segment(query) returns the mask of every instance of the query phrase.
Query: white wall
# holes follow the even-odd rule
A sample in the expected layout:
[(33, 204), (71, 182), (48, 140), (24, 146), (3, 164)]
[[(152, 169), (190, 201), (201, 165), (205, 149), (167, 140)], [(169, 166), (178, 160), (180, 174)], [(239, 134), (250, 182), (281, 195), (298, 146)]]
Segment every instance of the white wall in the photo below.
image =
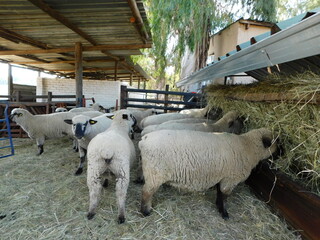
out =
[[(116, 102), (118, 99), (118, 107), (120, 104), (120, 91), (121, 81), (113, 81), (91, 80), (83, 80), (83, 93), (86, 98), (90, 98), (94, 97), (95, 101), (101, 105), (106, 108), (116, 107)], [(76, 95), (75, 79), (48, 78), (37, 78), (37, 88), (36, 95), (47, 95), (48, 92), (52, 92), (53, 95)], [(64, 101), (72, 101), (75, 99), (58, 99)], [(92, 101), (87, 101), (88, 104), (92, 103)]]

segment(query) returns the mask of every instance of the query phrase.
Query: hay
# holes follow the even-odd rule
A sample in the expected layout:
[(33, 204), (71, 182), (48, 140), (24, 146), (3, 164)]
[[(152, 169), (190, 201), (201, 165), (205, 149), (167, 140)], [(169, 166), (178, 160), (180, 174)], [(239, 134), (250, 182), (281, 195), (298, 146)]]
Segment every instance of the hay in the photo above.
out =
[[(246, 119), (246, 130), (262, 127), (266, 127), (274, 131), (275, 136), (279, 137), (286, 153), (278, 160), (272, 163), (274, 167), (281, 170), (296, 180), (299, 181), (310, 190), (317, 194), (320, 194), (320, 113), (319, 101), (320, 97), (320, 76), (309, 73), (307, 73), (293, 77), (282, 79), (275, 75), (268, 81), (250, 85), (220, 86), (214, 85), (210, 86), (206, 89), (209, 105), (222, 108), (225, 112), (234, 109), (240, 112)], [(280, 93), (271, 97), (278, 96), (283, 101), (267, 101), (262, 99), (268, 99), (268, 93)], [(259, 93), (262, 98), (260, 102), (246, 101), (251, 96), (259, 96)]]
[[(262, 202), (252, 195), (246, 185), (240, 184), (228, 199), (227, 204), (230, 218), (227, 222), (221, 218), (214, 204), (216, 193), (212, 190), (202, 193), (190, 193), (180, 192), (176, 189), (166, 186), (161, 187), (154, 197), (154, 209), (151, 216), (144, 218), (139, 214), (141, 186), (131, 182), (129, 186), (126, 209), (126, 224), (117, 225), (117, 211), (115, 191), (115, 181), (111, 182), (109, 187), (103, 191), (102, 198), (97, 210), (97, 214), (93, 220), (88, 221), (86, 217), (88, 206), (88, 190), (86, 184), (86, 174), (79, 176), (73, 175), (78, 163), (78, 154), (71, 151), (71, 142), (67, 139), (50, 140), (46, 142), (44, 155), (35, 157), (36, 147), (34, 141), (27, 139), (14, 139), (16, 150), (16, 156), (2, 159), (0, 163), (0, 225), (1, 239), (144, 239), (216, 239), (221, 240), (238, 239), (271, 239), (288, 240), (301, 239), (296, 231), (290, 230), (285, 222), (270, 211), (266, 203)], [(135, 179), (137, 173), (133, 168), (131, 180)]]

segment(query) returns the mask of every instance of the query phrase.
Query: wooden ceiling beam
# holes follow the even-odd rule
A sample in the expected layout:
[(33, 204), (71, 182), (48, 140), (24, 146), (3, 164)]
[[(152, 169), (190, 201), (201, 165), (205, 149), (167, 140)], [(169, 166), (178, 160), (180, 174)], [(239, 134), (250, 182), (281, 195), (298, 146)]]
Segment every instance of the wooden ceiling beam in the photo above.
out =
[[(48, 62), (50, 61), (44, 62), (37, 61), (31, 62), (20, 62), (22, 61), (16, 62), (9, 62), (12, 64), (28, 65), (35, 65), (52, 64), (60, 64), (71, 63), (75, 63), (75, 60), (62, 60), (60, 61), (54, 61)], [(102, 63), (106, 62), (110, 62), (112, 63), (116, 61), (112, 59), (87, 59), (89, 60), (84, 59), (83, 62), (92, 63), (97, 63), (101, 62)], [(122, 60), (120, 61), (125, 61), (123, 60)]]
[(43, 49), (47, 49), (48, 47), (48, 45), (39, 41), (33, 39), (22, 35), (14, 32), (10, 30), (4, 28), (0, 26), (0, 37), (2, 37), (10, 41), (17, 43), (22, 43), (26, 44)]
[(53, 9), (47, 4), (44, 1), (40, 0), (27, 0), (31, 3), (46, 13), (54, 19), (56, 20), (76, 33), (84, 39), (86, 40), (93, 45), (97, 45), (97, 42), (90, 36), (84, 32), (57, 11)]
[[(113, 50), (137, 50), (143, 48), (150, 48), (152, 44), (128, 44), (130, 45), (124, 44), (126, 45), (120, 44), (116, 44), (112, 45), (107, 45), (87, 46), (83, 46), (83, 51), (92, 51)], [(74, 52), (74, 47), (69, 47), (65, 48), (47, 49), (43, 49), (23, 50), (10, 50), (0, 51), (0, 55), (15, 55), (34, 54), (38, 54), (57, 53), (61, 53)]]
[(135, 0), (128, 0), (128, 3), (130, 7), (134, 19), (131, 20), (135, 27), (138, 31), (142, 39), (143, 43), (146, 43), (148, 39), (149, 41), (149, 36), (145, 29), (144, 23), (139, 10), (137, 4)]

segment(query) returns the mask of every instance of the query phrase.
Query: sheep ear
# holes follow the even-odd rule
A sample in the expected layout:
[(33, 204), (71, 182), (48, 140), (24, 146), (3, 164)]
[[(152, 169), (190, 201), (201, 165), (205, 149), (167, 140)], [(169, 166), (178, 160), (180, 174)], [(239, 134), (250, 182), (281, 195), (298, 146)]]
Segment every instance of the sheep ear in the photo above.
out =
[(95, 120), (90, 119), (89, 121), (90, 125), (93, 125), (97, 123), (97, 121)]
[(127, 114), (123, 114), (122, 117), (124, 119), (128, 120), (128, 115)]
[(234, 123), (233, 119), (231, 122), (230, 120), (229, 124), (228, 122), (229, 128), (233, 127)]
[(263, 144), (265, 148), (269, 148), (272, 144), (272, 140), (269, 138), (263, 137), (262, 140)]
[(71, 125), (72, 124), (72, 120), (70, 119), (65, 119), (64, 122)]
[(114, 117), (114, 115), (109, 115), (111, 116), (107, 116), (108, 118), (113, 119)]

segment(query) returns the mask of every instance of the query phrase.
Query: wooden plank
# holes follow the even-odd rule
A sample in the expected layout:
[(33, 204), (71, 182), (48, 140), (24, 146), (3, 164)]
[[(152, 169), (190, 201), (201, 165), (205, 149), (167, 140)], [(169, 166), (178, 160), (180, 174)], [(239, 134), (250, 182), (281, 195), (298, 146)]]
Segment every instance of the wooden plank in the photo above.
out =
[[(150, 48), (153, 46), (150, 44), (108, 44), (110, 45), (105, 45), (87, 46), (83, 46), (83, 51), (94, 51), (113, 50), (136, 50), (144, 48)], [(0, 51), (0, 55), (19, 55), (38, 54), (59, 53), (75, 52), (73, 51), (75, 51), (74, 47), (67, 47), (65, 48), (44, 49), (23, 50), (6, 50)]]
[(308, 191), (298, 184), (294, 182), (284, 174), (279, 171), (275, 171), (270, 169), (267, 163), (264, 162), (258, 165), (247, 180), (246, 182), (253, 190), (256, 195), (264, 200), (273, 207), (275, 208), (275, 211), (280, 213), (286, 220), (289, 223), (296, 229), (297, 229), (304, 239), (313, 240), (319, 239), (320, 235), (320, 197), (315, 194)]
[(76, 59), (75, 68), (75, 72), (76, 90), (76, 97), (77, 107), (81, 107), (82, 105), (83, 87), (83, 75), (82, 56), (82, 44), (79, 42), (78, 41), (75, 45), (75, 61)]

